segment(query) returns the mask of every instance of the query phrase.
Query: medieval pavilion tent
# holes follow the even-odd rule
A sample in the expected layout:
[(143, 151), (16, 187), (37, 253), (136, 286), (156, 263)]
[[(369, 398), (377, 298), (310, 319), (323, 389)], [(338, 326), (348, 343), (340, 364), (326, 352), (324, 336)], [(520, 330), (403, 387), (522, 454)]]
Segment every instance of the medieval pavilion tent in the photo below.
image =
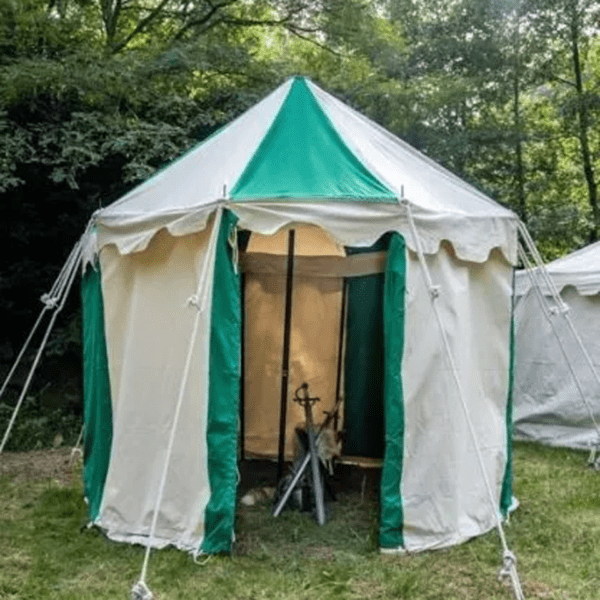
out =
[[(515, 389), (514, 400), (515, 434), (519, 439), (538, 441), (547, 445), (586, 449), (595, 447), (599, 444), (600, 404), (600, 384), (598, 380), (600, 367), (600, 241), (545, 265), (549, 280), (541, 278), (539, 268), (533, 271), (521, 270), (515, 274), (515, 315), (517, 359), (515, 369)], [(561, 317), (560, 307), (551, 306), (553, 293), (558, 293), (573, 327)]]
[[(117, 202), (96, 212), (86, 239), (83, 290), (85, 408), (85, 489), (90, 519), (112, 539), (212, 553), (229, 551), (233, 539), (240, 442), (248, 455), (273, 456), (277, 453), (287, 231), (295, 230), (295, 267), (289, 367), (289, 395), (305, 380), (322, 400), (318, 412), (335, 404), (340, 318), (346, 312), (342, 416), (347, 454), (382, 457), (380, 547), (387, 551), (416, 551), (456, 544), (494, 528), (511, 503), (511, 317), (512, 267), (516, 259), (517, 217), (305, 78), (292, 78), (248, 111)], [(288, 402), (285, 453), (289, 457), (292, 432), (300, 417)], [(240, 427), (240, 392), (244, 403)]]

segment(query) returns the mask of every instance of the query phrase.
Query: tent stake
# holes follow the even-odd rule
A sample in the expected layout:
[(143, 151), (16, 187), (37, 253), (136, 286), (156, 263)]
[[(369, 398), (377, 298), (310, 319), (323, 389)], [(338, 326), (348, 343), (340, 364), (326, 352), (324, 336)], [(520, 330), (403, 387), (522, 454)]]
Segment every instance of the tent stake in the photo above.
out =
[(290, 228), (288, 236), (288, 245), (286, 286), (285, 305), (283, 346), (282, 357), (281, 382), (280, 418), (279, 431), (278, 457), (277, 480), (278, 487), (283, 475), (285, 441), (287, 414), (287, 403), (289, 372), (290, 341), (291, 327), (294, 260), (295, 234), (295, 230)]

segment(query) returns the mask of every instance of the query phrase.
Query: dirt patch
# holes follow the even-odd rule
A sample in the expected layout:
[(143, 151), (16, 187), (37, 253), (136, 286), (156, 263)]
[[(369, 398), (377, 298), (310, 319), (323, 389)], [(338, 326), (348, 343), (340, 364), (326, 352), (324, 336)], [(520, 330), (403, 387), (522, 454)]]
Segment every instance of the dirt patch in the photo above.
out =
[(71, 485), (79, 458), (75, 456), (71, 460), (71, 447), (54, 449), (40, 450), (25, 452), (3, 452), (0, 456), (0, 476), (7, 476), (17, 482), (34, 481), (41, 481), (49, 479), (57, 480), (62, 485)]
[(309, 546), (311, 547), (304, 548), (302, 552), (303, 556), (308, 559), (318, 560), (331, 561), (335, 559), (335, 549), (330, 546)]

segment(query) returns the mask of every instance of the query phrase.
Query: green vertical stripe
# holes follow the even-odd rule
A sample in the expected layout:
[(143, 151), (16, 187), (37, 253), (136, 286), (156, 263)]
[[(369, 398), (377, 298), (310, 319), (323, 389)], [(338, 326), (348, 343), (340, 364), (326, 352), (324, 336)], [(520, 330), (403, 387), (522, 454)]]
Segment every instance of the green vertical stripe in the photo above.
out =
[(207, 423), (208, 471), (211, 494), (205, 513), (205, 532), (201, 547), (202, 551), (210, 554), (230, 552), (233, 535), (237, 487), (237, 453), (240, 380), (241, 316), (240, 289), (239, 277), (233, 264), (229, 236), (238, 219), (230, 212), (224, 211), (217, 244), (214, 275), (210, 336), (209, 379), (209, 393)]
[(104, 327), (104, 316), (100, 268), (97, 264), (95, 268), (88, 267), (82, 279), (81, 291), (82, 299), (83, 365), (84, 389), (84, 468), (83, 475), (85, 496), (88, 502), (88, 511), (91, 522), (96, 519), (99, 512), (110, 459), (112, 439), (112, 410), (106, 341)]
[(384, 350), (385, 356), (384, 381), (385, 437), (385, 450), (381, 486), (380, 543), (381, 548), (398, 548), (404, 545), (403, 530), (403, 507), (400, 489), (403, 465), (404, 433), (404, 412), (401, 368), (404, 344), (405, 292), (406, 282), (406, 255), (405, 240), (395, 232), (390, 241), (385, 275), (384, 314)]
[(502, 485), (500, 501), (500, 510), (502, 515), (506, 518), (509, 509), (512, 502), (513, 459), (513, 452), (512, 448), (513, 440), (513, 400), (514, 378), (515, 354), (515, 334), (514, 311), (515, 307), (514, 284), (514, 268), (513, 271), (513, 278), (511, 306), (510, 341), (509, 342), (510, 353), (509, 360), (509, 375), (508, 390), (506, 410), (506, 428), (507, 460)]

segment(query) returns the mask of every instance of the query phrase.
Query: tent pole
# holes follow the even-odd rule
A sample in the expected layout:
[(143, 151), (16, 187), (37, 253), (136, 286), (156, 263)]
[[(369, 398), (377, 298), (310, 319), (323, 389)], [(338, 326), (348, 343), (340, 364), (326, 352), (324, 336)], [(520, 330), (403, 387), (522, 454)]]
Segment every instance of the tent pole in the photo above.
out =
[[(335, 401), (336, 405), (340, 401), (342, 382), (342, 374), (344, 359), (345, 328), (347, 305), (347, 287), (346, 280), (344, 277), (343, 281), (341, 307), (341, 311), (339, 337), (338, 356), (337, 372)], [(337, 432), (339, 416), (337, 409), (333, 417), (333, 422), (334, 430)]]
[(240, 294), (241, 314), (240, 318), (241, 324), (241, 337), (240, 360), (240, 441), (240, 459), (242, 462), (245, 458), (245, 297), (246, 275), (243, 271), (240, 278), (241, 289)]
[(295, 236), (295, 230), (290, 228), (288, 236), (288, 244), (286, 286), (285, 304), (284, 327), (283, 349), (282, 354), (281, 387), (280, 416), (278, 453), (277, 486), (281, 480), (283, 475), (285, 441), (287, 414), (287, 403), (289, 372), (290, 339), (291, 331), (292, 302), (293, 284), (294, 258)]

